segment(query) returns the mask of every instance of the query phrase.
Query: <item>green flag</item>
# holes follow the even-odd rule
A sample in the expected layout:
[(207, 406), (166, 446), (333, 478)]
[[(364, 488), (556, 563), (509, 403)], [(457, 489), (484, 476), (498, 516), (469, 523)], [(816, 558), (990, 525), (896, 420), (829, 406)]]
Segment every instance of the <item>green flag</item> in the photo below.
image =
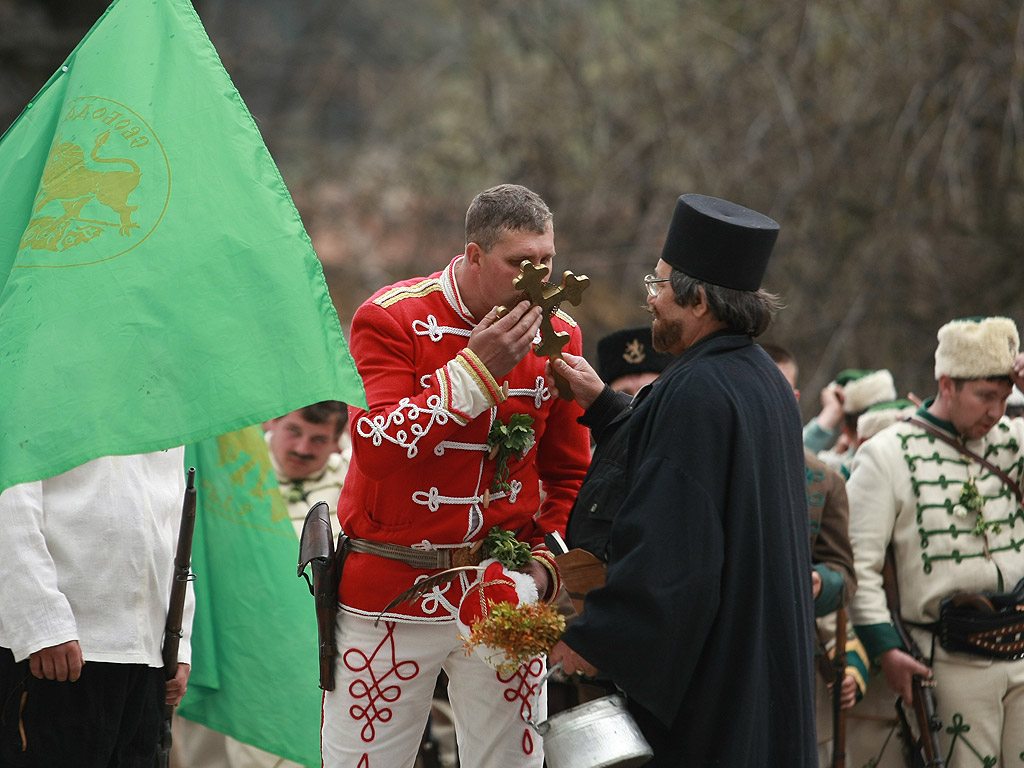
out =
[(320, 766), (320, 711), (322, 696), (318, 686), (318, 648), (314, 605), (304, 581), (297, 578), (298, 543), (286, 506), (279, 493), (261, 429), (254, 426), (188, 447), (185, 462), (197, 468), (197, 511), (192, 564), (195, 575), (196, 612), (192, 641), (192, 669), (187, 693), (179, 708), (179, 715), (306, 766)]
[(188, 0), (116, 0), (0, 140), (0, 466), (0, 488), (57, 474), (101, 455), (146, 452), (217, 436), (327, 398), (365, 405), (365, 397), (318, 262), (293, 203), (253, 121)]

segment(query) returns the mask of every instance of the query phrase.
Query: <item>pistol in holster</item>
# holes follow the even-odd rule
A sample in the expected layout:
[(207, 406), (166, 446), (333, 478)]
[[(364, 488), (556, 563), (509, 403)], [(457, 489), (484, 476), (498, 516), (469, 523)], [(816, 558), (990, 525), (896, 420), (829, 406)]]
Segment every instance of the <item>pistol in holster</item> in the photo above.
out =
[[(300, 539), (298, 566), (298, 576), (305, 578), (315, 601), (318, 635), (320, 688), (326, 691), (334, 690), (334, 665), (336, 650), (334, 639), (338, 604), (338, 592), (342, 569), (347, 552), (347, 536), (342, 532), (335, 547), (328, 503), (318, 502), (306, 514)], [(312, 574), (312, 578), (305, 572), (308, 565)]]

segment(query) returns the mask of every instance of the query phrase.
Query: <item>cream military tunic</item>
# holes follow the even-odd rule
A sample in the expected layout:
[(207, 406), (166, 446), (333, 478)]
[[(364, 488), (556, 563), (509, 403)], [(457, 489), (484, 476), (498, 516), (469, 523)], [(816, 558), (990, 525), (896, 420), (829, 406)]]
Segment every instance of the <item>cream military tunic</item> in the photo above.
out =
[[(1024, 514), (1014, 493), (999, 477), (921, 427), (901, 421), (872, 437), (858, 449), (847, 489), (850, 502), (850, 534), (859, 586), (851, 606), (851, 618), (872, 658), (900, 644), (890, 620), (880, 572), (891, 540), (896, 559), (903, 620), (909, 624), (928, 624), (938, 621), (940, 601), (958, 591), (1008, 591), (1024, 576)], [(998, 661), (960, 653), (948, 654), (926, 630), (911, 630), (925, 657), (933, 653), (938, 709), (945, 728), (954, 728), (956, 741), (969, 743), (982, 755), (998, 758), (1001, 750), (1016, 761), (1024, 749), (1024, 661)], [(1024, 465), (1024, 421), (1003, 419), (983, 438), (965, 443), (968, 448), (999, 467), (1019, 485)], [(953, 426), (926, 413), (927, 404), (914, 416), (953, 436)], [(976, 489), (984, 503), (979, 513), (960, 502), (965, 488)], [(972, 750), (958, 746), (950, 767), (974, 764), (962, 761)], [(948, 749), (951, 735), (943, 730), (944, 749)], [(1003, 696), (1020, 704), (1003, 706)]]

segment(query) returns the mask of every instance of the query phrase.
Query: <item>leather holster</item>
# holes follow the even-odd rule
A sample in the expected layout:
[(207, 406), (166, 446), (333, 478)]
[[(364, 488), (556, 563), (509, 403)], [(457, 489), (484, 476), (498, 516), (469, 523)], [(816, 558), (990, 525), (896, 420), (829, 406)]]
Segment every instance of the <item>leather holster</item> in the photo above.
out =
[[(306, 514), (300, 539), (298, 566), (298, 575), (305, 578), (314, 597), (318, 634), (320, 688), (326, 691), (334, 690), (334, 665), (336, 650), (334, 639), (339, 596), (338, 592), (342, 569), (347, 552), (347, 536), (342, 532), (335, 547), (328, 503), (318, 502)], [(312, 574), (312, 579), (304, 572), (308, 564)]]

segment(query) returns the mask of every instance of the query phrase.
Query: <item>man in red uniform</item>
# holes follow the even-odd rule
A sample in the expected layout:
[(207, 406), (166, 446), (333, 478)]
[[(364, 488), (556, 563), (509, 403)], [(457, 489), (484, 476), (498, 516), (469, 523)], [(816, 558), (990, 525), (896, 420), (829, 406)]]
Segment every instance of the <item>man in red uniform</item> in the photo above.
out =
[[(554, 398), (544, 383), (544, 360), (532, 353), (541, 323), (541, 310), (520, 299), (513, 284), (524, 260), (550, 269), (555, 254), (552, 215), (539, 195), (517, 185), (501, 185), (477, 195), (466, 214), (466, 250), (439, 273), (398, 283), (378, 291), (355, 312), (349, 345), (364, 382), (369, 410), (350, 410), (353, 456), (337, 510), (344, 533), (351, 538), (341, 580), (335, 689), (325, 695), (322, 742), (325, 766), (412, 767), (439, 671), (444, 668), (459, 736), (461, 764), (476, 766), (542, 766), (541, 740), (524, 723), (521, 715), (543, 716), (544, 696), (531, 697), (545, 666), (540, 657), (506, 677), (465, 653), (455, 625), (462, 597), (480, 575), (471, 570), (374, 620), (393, 597), (440, 569), (480, 559), (473, 546), (497, 526), (530, 545), (536, 558), (522, 570), (534, 577), (540, 600), (555, 595), (558, 573), (542, 542), (546, 532), (562, 531), (589, 460), (588, 434), (576, 421), (582, 410), (574, 403)], [(521, 456), (504, 460), (488, 441), (494, 427), (514, 422), (534, 432)], [(573, 319), (558, 310), (551, 319), (555, 332), (569, 334), (566, 352), (581, 354), (581, 334)], [(498, 306), (511, 308), (500, 319)]]

